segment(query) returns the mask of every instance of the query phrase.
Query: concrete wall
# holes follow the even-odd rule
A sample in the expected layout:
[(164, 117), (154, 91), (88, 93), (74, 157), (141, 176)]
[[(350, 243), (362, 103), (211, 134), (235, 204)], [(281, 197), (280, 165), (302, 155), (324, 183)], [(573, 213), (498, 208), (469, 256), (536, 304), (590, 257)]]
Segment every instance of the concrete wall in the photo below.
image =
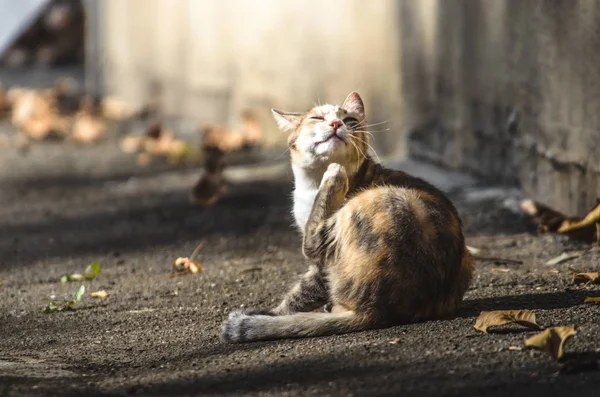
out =
[(468, 170), (497, 181), (521, 184), (527, 194), (571, 214), (584, 214), (600, 195), (600, 1), (592, 0), (402, 0), (401, 5), (401, 23), (403, 44), (402, 73), (406, 128), (409, 132), (409, 150), (411, 154), (456, 168)]
[(234, 123), (242, 108), (252, 108), (258, 112), (267, 131), (267, 142), (283, 143), (286, 137), (277, 131), (269, 112), (270, 107), (299, 111), (310, 108), (317, 102), (341, 102), (350, 91), (359, 90), (366, 102), (371, 122), (389, 121), (379, 129), (389, 128), (393, 132), (382, 134), (377, 144), (387, 152), (403, 153), (405, 140), (401, 131), (400, 94), (400, 50), (399, 3), (393, 0), (380, 0), (369, 2), (360, 0), (113, 0), (87, 0), (94, 16), (90, 31), (89, 73), (90, 85), (103, 92), (117, 94), (135, 104), (142, 103), (153, 87), (159, 87), (167, 115), (189, 119), (193, 125), (203, 121)]

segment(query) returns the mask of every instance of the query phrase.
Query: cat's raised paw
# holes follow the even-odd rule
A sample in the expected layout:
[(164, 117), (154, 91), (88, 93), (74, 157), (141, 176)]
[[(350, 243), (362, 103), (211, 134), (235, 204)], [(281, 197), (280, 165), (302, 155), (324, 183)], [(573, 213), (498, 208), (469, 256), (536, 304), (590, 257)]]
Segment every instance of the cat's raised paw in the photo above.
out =
[(321, 181), (320, 188), (326, 185), (334, 185), (336, 188), (336, 190), (348, 190), (348, 179), (347, 174), (345, 168), (341, 165), (337, 163), (331, 163), (324, 174)]

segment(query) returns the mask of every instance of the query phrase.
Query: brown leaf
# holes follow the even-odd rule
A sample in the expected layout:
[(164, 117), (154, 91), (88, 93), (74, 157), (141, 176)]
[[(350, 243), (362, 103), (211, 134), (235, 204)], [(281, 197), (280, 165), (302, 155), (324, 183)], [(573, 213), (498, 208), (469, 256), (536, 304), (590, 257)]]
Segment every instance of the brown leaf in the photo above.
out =
[(201, 272), (203, 269), (201, 265), (197, 262), (186, 257), (179, 257), (173, 262), (172, 269), (172, 273), (177, 274), (181, 274), (190, 273), (195, 274)]
[(106, 97), (102, 98), (100, 106), (103, 117), (113, 121), (122, 121), (132, 117), (133, 113), (132, 109), (128, 105), (125, 101), (117, 97), (111, 96)]
[(110, 296), (111, 295), (104, 290), (100, 290), (100, 291), (93, 292), (90, 294), (91, 296), (99, 298), (104, 299)]
[(510, 269), (506, 268), (500, 268), (494, 267), (496, 268), (491, 268), (491, 271), (494, 272), (498, 272), (505, 273), (510, 272)]
[(600, 272), (589, 272), (587, 273), (577, 273), (573, 275), (573, 283), (597, 284), (600, 284)]
[(102, 137), (103, 137), (106, 131), (106, 125), (100, 118), (86, 114), (80, 114), (75, 117), (70, 138), (73, 141), (80, 143), (87, 144), (96, 142)]
[(586, 297), (584, 301), (584, 303), (593, 303), (600, 304), (600, 297)]
[(399, 338), (394, 338), (393, 340), (388, 343), (393, 344), (397, 344), (401, 341), (400, 340)]
[(514, 323), (533, 329), (538, 329), (542, 328), (536, 323), (536, 317), (534, 312), (527, 310), (508, 310), (502, 311), (482, 311), (476, 321), (474, 328), (486, 334), (489, 327), (498, 326)]
[(526, 213), (533, 217), (543, 230), (549, 232), (557, 232), (578, 240), (593, 241), (593, 240), (600, 241), (600, 202), (582, 219), (578, 217), (570, 217), (533, 200), (523, 200), (520, 204), (522, 210)]
[(141, 167), (145, 167), (149, 165), (150, 164), (152, 160), (151, 156), (147, 153), (139, 153), (136, 157), (135, 161), (137, 166)]
[(557, 360), (563, 356), (564, 350), (564, 345), (567, 339), (576, 334), (575, 325), (571, 325), (569, 326), (562, 326), (549, 328), (544, 331), (529, 338), (525, 341), (525, 346), (538, 349), (544, 351)]
[(145, 138), (144, 136), (128, 136), (130, 137), (125, 137), (120, 143), (120, 147), (123, 152), (128, 153), (134, 153), (138, 151), (141, 147)]

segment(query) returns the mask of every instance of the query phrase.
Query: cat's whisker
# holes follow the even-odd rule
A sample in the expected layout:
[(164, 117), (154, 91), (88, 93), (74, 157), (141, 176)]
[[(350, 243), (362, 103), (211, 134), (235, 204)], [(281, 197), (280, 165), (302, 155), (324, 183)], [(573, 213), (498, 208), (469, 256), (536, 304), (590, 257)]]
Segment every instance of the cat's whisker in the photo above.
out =
[[(363, 139), (356, 136), (349, 135), (353, 138), (363, 143), (370, 148), (374, 155), (377, 157), (377, 161), (380, 162), (381, 162), (380, 158), (373, 147), (367, 142), (369, 141), (363, 140)], [(364, 157), (364, 154), (363, 155)]]
[(374, 130), (355, 130), (353, 131), (360, 132), (374, 132), (376, 133), (390, 131), (389, 127), (388, 129)]
[[(356, 163), (357, 167), (360, 165), (361, 157), (360, 158), (361, 154), (364, 158), (365, 157), (364, 153), (360, 150), (356, 144), (350, 139), (349, 141), (355, 148), (357, 152), (357, 159)], [(352, 138), (351, 134), (349, 137)]]
[(278, 160), (287, 153), (289, 152), (290, 148), (288, 147), (285, 151), (276, 157), (275, 160)]
[(387, 121), (384, 121), (376, 123), (370, 124), (366, 124), (366, 127), (370, 127), (379, 125), (384, 124), (389, 122), (389, 120), (385, 120)]
[(366, 142), (353, 135), (349, 135), (350, 139), (351, 137), (350, 141), (354, 146), (362, 157), (366, 158), (367, 157), (364, 152), (360, 149), (352, 139), (354, 139), (358, 140), (363, 143), (369, 146)]

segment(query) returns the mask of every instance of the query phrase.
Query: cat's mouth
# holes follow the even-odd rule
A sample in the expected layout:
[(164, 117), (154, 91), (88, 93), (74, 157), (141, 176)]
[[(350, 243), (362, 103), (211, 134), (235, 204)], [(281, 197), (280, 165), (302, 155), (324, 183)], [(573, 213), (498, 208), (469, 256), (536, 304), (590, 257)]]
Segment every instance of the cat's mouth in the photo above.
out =
[(316, 146), (327, 142), (333, 139), (338, 140), (345, 143), (344, 139), (343, 139), (335, 132), (334, 132), (325, 139), (321, 141), (316, 142)]

